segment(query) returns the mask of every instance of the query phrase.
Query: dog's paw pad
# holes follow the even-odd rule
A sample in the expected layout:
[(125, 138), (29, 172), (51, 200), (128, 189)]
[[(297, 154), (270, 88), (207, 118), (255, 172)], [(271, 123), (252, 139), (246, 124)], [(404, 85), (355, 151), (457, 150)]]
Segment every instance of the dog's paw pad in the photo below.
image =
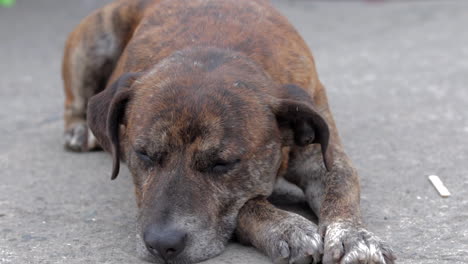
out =
[(96, 139), (93, 134), (88, 128), (86, 124), (80, 123), (73, 125), (65, 132), (64, 141), (65, 148), (72, 151), (81, 152), (88, 151), (97, 148), (98, 146)]
[(354, 227), (350, 224), (346, 223), (334, 223), (327, 226), (326, 230), (323, 263), (326, 264), (353, 264), (357, 263), (368, 264), (391, 264), (395, 263), (395, 257), (391, 248), (375, 235), (368, 231), (362, 228)]
[(294, 216), (285, 219), (283, 222), (271, 228), (270, 233), (268, 236), (270, 246), (269, 255), (275, 264), (302, 264), (317, 263), (320, 261), (323, 250), (323, 245), (321, 237), (317, 232), (317, 228), (315, 224), (304, 218), (298, 215), (290, 214)]

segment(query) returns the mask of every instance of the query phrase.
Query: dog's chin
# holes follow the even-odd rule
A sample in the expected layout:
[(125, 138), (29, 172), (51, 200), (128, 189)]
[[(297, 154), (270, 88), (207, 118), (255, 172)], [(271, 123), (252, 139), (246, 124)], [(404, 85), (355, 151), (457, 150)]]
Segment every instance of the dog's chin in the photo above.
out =
[[(204, 261), (214, 257), (220, 254), (226, 248), (227, 241), (219, 241), (215, 239), (211, 240), (205, 240), (200, 243), (190, 243), (186, 248), (180, 255), (173, 259), (166, 261), (159, 256), (155, 256), (148, 251), (140, 235), (137, 235), (136, 240), (136, 250), (138, 258), (151, 263), (162, 264), (187, 264), (196, 263)], [(204, 243), (205, 241), (209, 241), (209, 243)]]

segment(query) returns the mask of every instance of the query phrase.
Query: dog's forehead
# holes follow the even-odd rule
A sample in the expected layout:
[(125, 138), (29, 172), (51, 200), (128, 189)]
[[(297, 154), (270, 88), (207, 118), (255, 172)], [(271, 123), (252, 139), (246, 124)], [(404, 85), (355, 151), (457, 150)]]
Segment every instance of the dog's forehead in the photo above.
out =
[[(251, 116), (258, 107), (235, 93), (230, 91), (206, 92), (199, 90), (199, 94), (191, 88), (177, 88), (177, 92), (169, 90), (157, 91), (133, 103), (132, 117), (129, 121), (134, 141), (146, 146), (151, 145), (155, 150), (170, 146), (177, 147), (189, 145), (195, 145), (198, 150), (209, 150), (223, 145), (224, 147), (235, 146), (248, 148), (248, 146), (257, 144), (256, 140), (262, 140), (258, 136), (265, 127), (259, 122), (253, 127), (253, 120), (262, 120), (262, 113), (257, 112), (256, 118)], [(252, 130), (259, 132), (254, 134)]]
[(222, 141), (232, 141), (252, 147), (260, 144), (275, 123), (271, 111), (262, 99), (260, 88), (268, 83), (263, 75), (259, 74), (248, 61), (234, 55), (219, 54), (210, 52), (197, 51), (191, 54), (174, 55), (160, 63), (136, 82), (135, 93), (130, 103), (131, 127), (134, 137), (151, 139), (158, 145), (185, 145), (197, 141), (199, 147), (204, 149), (223, 143)]

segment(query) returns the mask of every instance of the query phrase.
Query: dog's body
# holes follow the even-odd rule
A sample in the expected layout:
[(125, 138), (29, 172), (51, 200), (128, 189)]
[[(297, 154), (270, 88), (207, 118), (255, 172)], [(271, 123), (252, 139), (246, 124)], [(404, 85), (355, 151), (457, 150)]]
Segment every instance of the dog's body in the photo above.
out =
[[(206, 259), (220, 253), (234, 231), (242, 242), (251, 243), (278, 263), (303, 263), (323, 259), (323, 263), (393, 263), (394, 258), (389, 248), (376, 237), (362, 227), (359, 206), (359, 183), (357, 174), (343, 151), (327, 100), (325, 91), (317, 76), (312, 56), (303, 40), (289, 23), (265, 0), (122, 0), (106, 6), (86, 18), (70, 36), (66, 46), (63, 67), (65, 91), (65, 145), (72, 150), (83, 151), (95, 148), (98, 144), (114, 156), (113, 179), (118, 175), (119, 159), (126, 161), (134, 179), (139, 212), (140, 243), (154, 262), (191, 263)], [(265, 199), (272, 193), (275, 182), (280, 176), (302, 188), (310, 206), (319, 218), (319, 227), (298, 215), (275, 208)]]

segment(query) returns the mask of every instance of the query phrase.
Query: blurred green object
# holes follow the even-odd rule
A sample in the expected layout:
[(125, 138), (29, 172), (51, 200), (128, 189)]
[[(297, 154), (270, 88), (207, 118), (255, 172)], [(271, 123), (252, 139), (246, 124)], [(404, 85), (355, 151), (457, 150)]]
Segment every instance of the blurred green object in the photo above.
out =
[(0, 0), (0, 6), (6, 7), (10, 7), (14, 5), (16, 1), (14, 0)]

